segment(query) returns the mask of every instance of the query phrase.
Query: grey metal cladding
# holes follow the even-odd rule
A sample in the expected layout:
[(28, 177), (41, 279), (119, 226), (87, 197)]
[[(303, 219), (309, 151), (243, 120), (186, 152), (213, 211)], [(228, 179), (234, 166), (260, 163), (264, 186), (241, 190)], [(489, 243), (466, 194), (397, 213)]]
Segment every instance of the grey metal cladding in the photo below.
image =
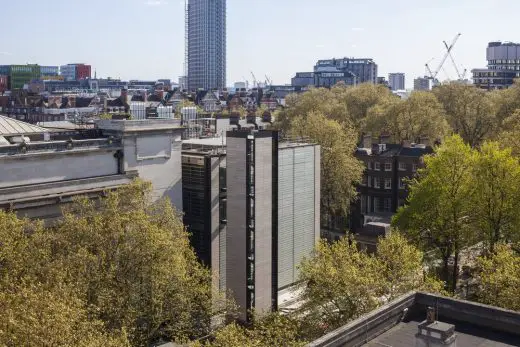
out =
[(319, 232), (319, 225), (315, 223), (316, 213), (316, 195), (320, 188), (316, 189), (316, 184), (319, 180), (319, 165), (316, 171), (316, 146), (286, 147), (279, 151), (279, 211), (278, 222), (279, 226), (278, 275), (278, 287), (282, 288), (294, 284), (298, 279), (298, 272), (297, 268), (302, 259), (311, 255), (317, 240), (316, 236)]
[(255, 309), (257, 312), (270, 311), (272, 304), (272, 237), (272, 147), (272, 137), (255, 138), (255, 245)]
[(294, 152), (292, 148), (287, 148), (279, 150), (279, 193), (278, 197), (279, 203), (279, 220), (278, 224), (279, 236), (278, 261), (278, 287), (282, 288), (292, 283), (294, 276), (294, 183), (293, 179), (294, 175)]
[[(246, 188), (246, 138), (231, 137), (227, 136), (227, 161), (226, 165), (227, 195), (227, 219), (226, 242), (226, 287), (231, 292), (236, 303), (244, 310), (246, 307), (246, 285), (247, 281), (246, 274)], [(245, 312), (241, 311), (241, 319), (245, 319)]]
[(211, 184), (210, 192), (211, 200), (211, 251), (211, 262), (212, 276), (215, 289), (220, 287), (219, 279), (220, 275), (220, 232), (220, 198), (219, 200), (220, 190), (219, 181), (220, 161), (220, 157), (212, 157), (210, 161), (211, 166), (210, 171), (211, 176), (210, 180)]

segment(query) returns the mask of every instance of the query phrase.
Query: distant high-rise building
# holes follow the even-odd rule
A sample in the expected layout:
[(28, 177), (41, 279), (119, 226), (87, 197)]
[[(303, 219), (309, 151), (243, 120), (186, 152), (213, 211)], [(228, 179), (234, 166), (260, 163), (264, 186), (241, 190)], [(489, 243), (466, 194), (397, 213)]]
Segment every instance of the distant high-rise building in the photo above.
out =
[(432, 85), (431, 83), (431, 79), (427, 77), (419, 77), (415, 79), (414, 80), (414, 90), (431, 90)]
[(403, 90), (405, 90), (405, 74), (403, 73), (389, 73), (388, 77), (389, 83), (389, 85), (392, 91)]
[(487, 68), (473, 69), (473, 82), (477, 87), (488, 90), (495, 89), (500, 89), (507, 88), (513, 84), (514, 79), (520, 78), (520, 43), (503, 42), (489, 42), (486, 53), (486, 57), (488, 62)]
[(186, 10), (186, 57), (188, 84), (188, 88), (192, 90), (200, 88), (207, 89), (218, 88), (220, 89), (226, 87), (226, 0), (188, 0)]

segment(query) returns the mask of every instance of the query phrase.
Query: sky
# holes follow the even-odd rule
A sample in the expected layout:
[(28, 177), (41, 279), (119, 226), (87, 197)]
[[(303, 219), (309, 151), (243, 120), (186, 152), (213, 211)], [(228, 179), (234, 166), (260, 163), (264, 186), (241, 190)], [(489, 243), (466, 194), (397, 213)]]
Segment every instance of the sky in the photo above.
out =
[[(452, 52), (459, 69), (468, 69), (486, 66), (485, 51), (488, 41), (520, 41), (520, 32), (517, 25), (520, 0), (231, 0), (227, 0), (227, 84), (232, 86), (235, 81), (252, 80), (251, 70), (261, 82), (268, 76), (276, 84), (287, 84), (296, 72), (311, 71), (317, 60), (335, 57), (373, 58), (378, 65), (378, 75), (387, 77), (389, 72), (405, 72), (407, 88), (411, 88), (415, 77), (425, 75), (424, 64), (429, 61), (433, 69), (438, 65), (445, 52), (443, 41), (451, 42), (457, 33), (462, 34)], [(70, 63), (90, 63), (99, 76), (126, 79), (151, 79), (168, 78), (176, 81), (183, 71), (184, 51), (184, 0), (0, 0), (0, 64), (35, 63), (42, 65), (60, 65)], [(452, 63), (448, 58), (445, 70), (439, 73), (440, 79), (457, 78)]]

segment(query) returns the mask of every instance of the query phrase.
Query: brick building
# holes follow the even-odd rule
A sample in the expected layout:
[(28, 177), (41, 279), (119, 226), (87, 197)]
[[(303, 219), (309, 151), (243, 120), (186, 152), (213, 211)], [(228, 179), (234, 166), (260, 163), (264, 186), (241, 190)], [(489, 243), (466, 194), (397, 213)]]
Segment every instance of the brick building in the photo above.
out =
[(357, 149), (356, 156), (359, 160), (363, 161), (366, 169), (363, 176), (361, 185), (358, 187), (359, 197), (353, 208), (351, 220), (351, 229), (356, 231), (370, 222), (390, 223), (392, 217), (400, 206), (404, 205), (408, 195), (407, 185), (406, 181), (415, 175), (423, 163), (422, 156), (433, 153), (433, 149), (425, 137), (418, 144), (406, 142), (399, 144), (389, 144), (389, 137), (382, 137), (378, 143), (372, 143), (372, 136), (365, 136), (361, 147)]

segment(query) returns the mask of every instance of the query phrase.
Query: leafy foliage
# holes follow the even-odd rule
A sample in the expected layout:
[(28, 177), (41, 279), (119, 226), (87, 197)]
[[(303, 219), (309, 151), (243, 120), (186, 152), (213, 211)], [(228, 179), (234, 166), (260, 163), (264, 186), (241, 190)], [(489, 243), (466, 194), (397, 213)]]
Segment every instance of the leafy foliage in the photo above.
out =
[(232, 323), (219, 330), (212, 341), (204, 344), (198, 344), (195, 346), (216, 347), (233, 347), (237, 346), (250, 347), (276, 346), (303, 347), (306, 343), (298, 338), (299, 325), (298, 321), (288, 316), (277, 313), (272, 313), (260, 318), (258, 316), (250, 327), (245, 327)]
[(318, 337), (324, 333), (335, 329), (356, 317), (377, 307), (382, 302), (380, 298), (384, 291), (384, 284), (380, 265), (377, 259), (359, 250), (354, 242), (350, 242), (347, 238), (343, 238), (331, 244), (321, 241), (316, 248), (315, 255), (311, 258), (303, 260), (300, 267), (300, 278), (305, 284), (303, 298), (304, 303), (300, 310), (304, 313), (303, 319), (307, 335)]
[[(148, 184), (138, 181), (131, 185), (107, 194), (106, 198), (96, 202), (84, 199), (77, 202), (66, 212), (63, 219), (51, 228), (44, 228), (41, 224), (18, 220), (13, 215), (1, 214), (0, 232), (5, 246), (1, 248), (2, 293), (4, 301), (13, 306), (3, 312), (24, 312), (14, 316), (13, 325), (44, 334), (33, 337), (50, 341), (45, 332), (64, 330), (63, 337), (58, 334), (54, 339), (79, 336), (83, 331), (97, 339), (109, 334), (116, 340), (127, 335), (132, 345), (139, 346), (163, 338), (181, 341), (208, 333), (215, 301), (211, 294), (211, 282), (209, 272), (199, 264), (189, 244), (187, 234), (177, 213), (167, 201), (152, 205), (148, 205), (150, 189)], [(31, 325), (40, 323), (28, 316), (31, 311), (36, 315), (48, 316), (48, 331)], [(8, 330), (6, 339), (24, 339), (16, 334), (23, 330)], [(29, 300), (21, 300), (25, 295)]]
[[(451, 291), (455, 290), (458, 275), (457, 271), (460, 251), (474, 240), (469, 224), (472, 212), (468, 200), (474, 189), (471, 173), (473, 152), (469, 146), (465, 144), (460, 136), (456, 135), (445, 139), (444, 143), (436, 149), (435, 154), (424, 158), (426, 168), (421, 170), (418, 178), (412, 179), (407, 205), (399, 209), (393, 220), (393, 224), (406, 232), (409, 237), (425, 251), (433, 250), (437, 251), (443, 262), (443, 280), (451, 283)], [(449, 260), (453, 253), (454, 257), (454, 266), (450, 277)]]
[(322, 113), (311, 113), (305, 117), (296, 117), (291, 124), (291, 133), (297, 136), (310, 137), (311, 141), (315, 142), (321, 146), (321, 206), (324, 212), (330, 215), (344, 214), (348, 211), (351, 202), (356, 196), (355, 184), (360, 182), (363, 169), (362, 163), (354, 157), (353, 153), (356, 146), (356, 136), (353, 128), (346, 128), (340, 125), (337, 121), (326, 118)]
[(467, 143), (472, 147), (478, 146), (485, 139), (493, 135), (497, 128), (498, 124), (491, 95), (485, 91), (474, 87), (474, 86), (458, 83), (450, 83), (434, 88), (433, 93), (442, 104), (448, 118), (450, 125), (454, 132), (459, 134), (463, 139)]
[(480, 287), (478, 293), (478, 300), (486, 304), (497, 306), (516, 311), (520, 311), (520, 297), (517, 292), (520, 287), (520, 256), (508, 246), (503, 244), (496, 245), (495, 253), (488, 257), (481, 257), (478, 261), (478, 274), (477, 276)]
[(473, 176), (473, 182), (477, 182), (478, 186), (469, 200), (473, 214), (474, 227), (478, 234), (478, 239), (484, 242), (489, 252), (493, 253), (495, 244), (504, 241), (508, 242), (520, 239), (520, 217), (517, 203), (520, 198), (520, 162), (512, 156), (511, 149), (500, 149), (497, 142), (485, 142), (476, 154), (472, 172)]

